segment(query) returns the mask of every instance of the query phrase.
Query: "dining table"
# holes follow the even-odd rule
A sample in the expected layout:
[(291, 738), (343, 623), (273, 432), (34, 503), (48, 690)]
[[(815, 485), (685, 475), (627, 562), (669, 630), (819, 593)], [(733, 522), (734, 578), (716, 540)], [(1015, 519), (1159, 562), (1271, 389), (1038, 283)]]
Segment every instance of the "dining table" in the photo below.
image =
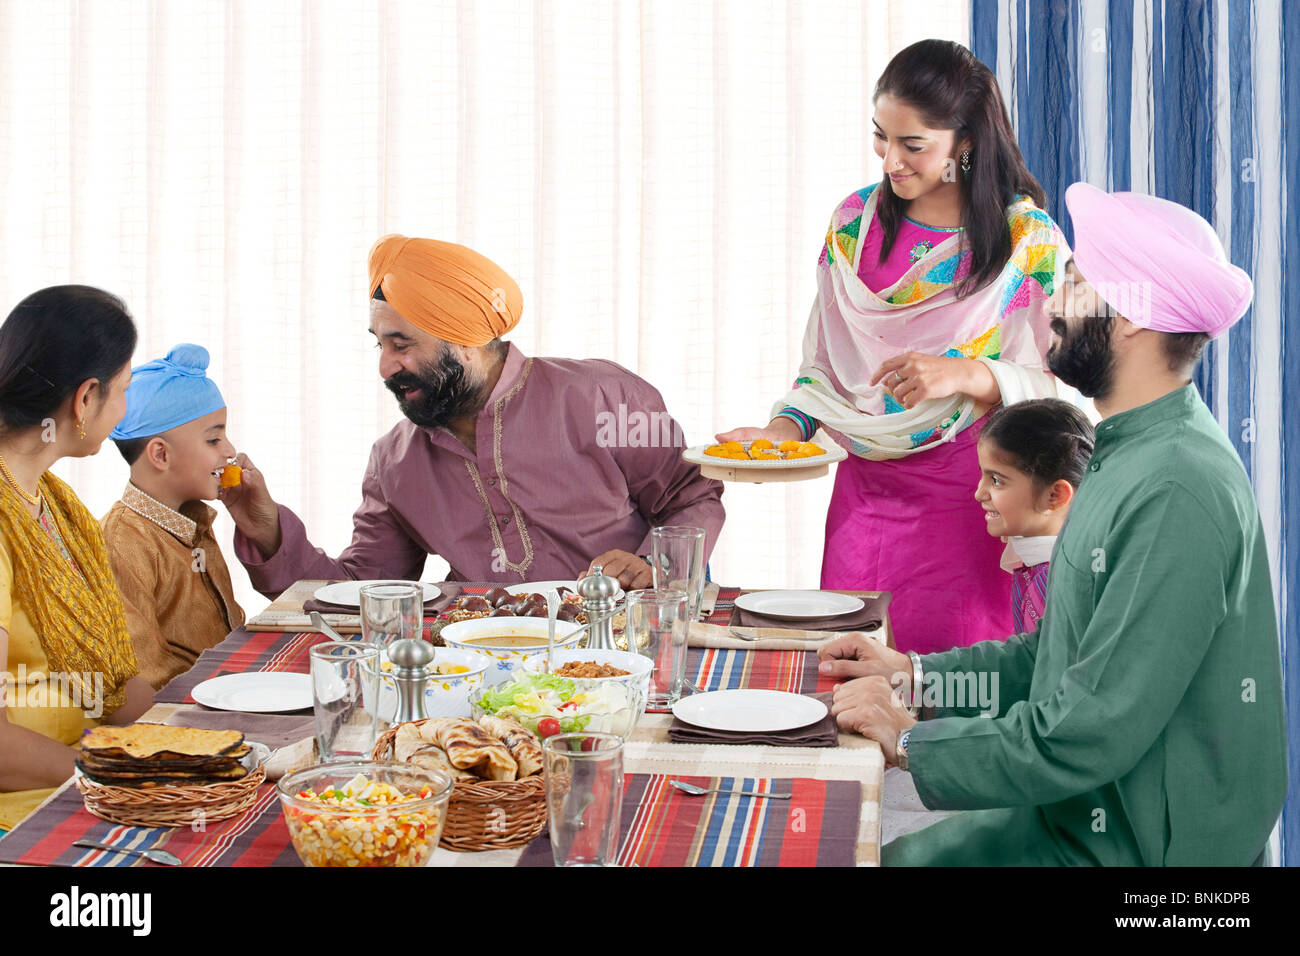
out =
[[(857, 734), (831, 730), (834, 745), (810, 746), (684, 740), (672, 713), (647, 710), (624, 743), (625, 788), (620, 866), (879, 865), (884, 758), (878, 744)], [(68, 781), (0, 842), (0, 864), (83, 867), (155, 866), (136, 855), (72, 846), (82, 840), (125, 849), (167, 849), (188, 866), (301, 866), (286, 827), (275, 784), (267, 780), (250, 807), (228, 821), (184, 827), (126, 826), (91, 815), (73, 781)], [(325, 581), (301, 580), (217, 646), (204, 651), (194, 666), (161, 689), (141, 721), (242, 730), (247, 738), (290, 753), (310, 754), (314, 724), (311, 710), (272, 715), (212, 710), (197, 703), (191, 694), (202, 682), (226, 675), (270, 672), (308, 674), (310, 648), (331, 638), (313, 628), (304, 609)], [(818, 672), (817, 648), (840, 632), (802, 629), (796, 623), (747, 621), (735, 604), (744, 588), (708, 586), (700, 620), (691, 625), (685, 677), (689, 693), (755, 688), (828, 697), (834, 682)], [(439, 847), (432, 857), (431, 866), (552, 866), (545, 833), (526, 846), (465, 853)], [(862, 599), (872, 620), (855, 619), (852, 628), (892, 646), (887, 592), (841, 591)], [(445, 623), (448, 604), (455, 596), (486, 593), (491, 583), (442, 584), (443, 599), (425, 607), (425, 624), (431, 636)], [(694, 797), (666, 785), (673, 779), (713, 788), (792, 793), (787, 801), (721, 793)], [(324, 618), (345, 635), (358, 633), (345, 609)]]

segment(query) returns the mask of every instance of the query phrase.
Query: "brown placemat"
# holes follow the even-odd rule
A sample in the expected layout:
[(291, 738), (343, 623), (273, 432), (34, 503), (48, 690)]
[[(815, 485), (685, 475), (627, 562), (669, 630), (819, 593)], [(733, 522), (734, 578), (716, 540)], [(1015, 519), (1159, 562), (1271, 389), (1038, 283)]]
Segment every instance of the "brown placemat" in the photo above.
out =
[(797, 628), (801, 630), (822, 630), (841, 631), (874, 630), (880, 627), (886, 615), (891, 596), (890, 592), (882, 592), (875, 597), (860, 597), (865, 606), (855, 613), (821, 618), (791, 620), (766, 616), (746, 611), (738, 607), (733, 608), (730, 622), (731, 626), (763, 628), (767, 627), (784, 628)]
[(837, 747), (839, 735), (835, 719), (830, 712), (831, 693), (817, 693), (807, 695), (827, 705), (827, 713), (825, 717), (814, 723), (787, 731), (771, 732), (740, 732), (715, 730), (696, 726), (685, 722), (675, 717), (668, 731), (668, 737), (671, 742), (687, 744), (763, 745), (793, 747)]

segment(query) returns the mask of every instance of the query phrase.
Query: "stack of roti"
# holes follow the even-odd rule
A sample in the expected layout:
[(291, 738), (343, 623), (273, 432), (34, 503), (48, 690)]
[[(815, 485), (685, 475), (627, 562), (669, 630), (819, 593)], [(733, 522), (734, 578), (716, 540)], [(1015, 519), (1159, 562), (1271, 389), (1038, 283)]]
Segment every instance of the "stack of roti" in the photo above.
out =
[(204, 785), (241, 779), (249, 773), (240, 761), (251, 749), (244, 741), (243, 733), (232, 730), (208, 730), (146, 723), (124, 727), (104, 726), (86, 731), (80, 742), (81, 750), (75, 764), (85, 776), (101, 784), (149, 789), (164, 786)]
[(510, 781), (538, 774), (542, 769), (542, 752), (536, 737), (525, 727), (512, 719), (486, 716), (477, 722), (463, 718), (434, 718), (418, 723), (407, 723), (399, 727), (394, 740), (394, 759), (428, 769), (442, 770), (452, 775), (457, 782), (470, 782), (482, 780)]

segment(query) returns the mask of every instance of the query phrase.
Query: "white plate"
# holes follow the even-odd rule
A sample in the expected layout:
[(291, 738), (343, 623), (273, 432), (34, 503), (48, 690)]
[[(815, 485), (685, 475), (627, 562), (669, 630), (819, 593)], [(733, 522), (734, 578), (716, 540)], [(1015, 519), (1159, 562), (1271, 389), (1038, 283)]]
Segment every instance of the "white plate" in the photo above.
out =
[(702, 728), (737, 732), (772, 732), (788, 730), (806, 726), (824, 718), (828, 711), (824, 703), (804, 695), (761, 689), (739, 689), (703, 693), (681, 698), (672, 708), (673, 714), (683, 721)]
[(313, 708), (313, 699), (310, 675), (281, 672), (258, 672), (245, 674), (230, 674), (204, 681), (194, 688), (191, 695), (196, 702), (213, 709), (252, 713), (275, 713)]
[[(716, 466), (731, 469), (769, 471), (796, 471), (801, 469), (828, 465), (847, 459), (847, 451), (833, 444), (821, 455), (790, 460), (785, 459), (772, 461), (740, 460), (716, 457), (704, 454), (705, 449), (713, 445), (702, 445), (688, 448), (684, 451), (682, 457), (687, 462), (703, 466)], [(749, 442), (741, 442), (748, 449)]]
[(345, 581), (323, 586), (314, 592), (314, 598), (319, 601), (345, 606), (360, 607), (360, 589), (364, 586), (380, 584), (404, 584), (419, 583), (423, 590), (423, 599), (425, 603), (438, 597), (442, 592), (437, 585), (426, 582), (416, 582), (389, 580), (364, 580), (360, 581)]
[(797, 620), (839, 616), (861, 610), (865, 605), (861, 599), (851, 596), (822, 591), (776, 590), (741, 594), (735, 601), (735, 606), (749, 612), (775, 618)]

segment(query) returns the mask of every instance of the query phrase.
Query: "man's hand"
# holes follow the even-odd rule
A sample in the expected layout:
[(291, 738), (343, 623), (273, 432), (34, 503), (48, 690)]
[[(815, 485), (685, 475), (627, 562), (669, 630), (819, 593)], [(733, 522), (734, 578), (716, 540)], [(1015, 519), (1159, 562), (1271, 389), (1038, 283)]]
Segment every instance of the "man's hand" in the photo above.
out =
[(653, 575), (651, 566), (640, 558), (628, 552), (619, 550), (610, 550), (593, 559), (586, 571), (582, 572), (579, 577), (589, 575), (594, 567), (598, 565), (602, 566), (603, 573), (618, 580), (621, 586), (626, 590), (649, 588), (653, 586)]
[(896, 764), (898, 735), (917, 722), (902, 705), (902, 696), (888, 678), (870, 675), (834, 686), (831, 711), (840, 727), (876, 741), (881, 747), (886, 764), (892, 766)]
[(844, 680), (868, 676), (876, 676), (892, 679), (896, 673), (905, 673), (910, 686), (912, 671), (911, 661), (906, 654), (890, 649), (883, 644), (861, 633), (850, 633), (827, 643), (818, 650), (819, 670), (821, 674)]
[(235, 460), (241, 469), (241, 482), (237, 487), (220, 489), (219, 496), (234, 520), (237, 527), (257, 548), (265, 559), (275, 554), (279, 549), (281, 541), (278, 506), (269, 494), (262, 474), (245, 454), (240, 453)]

